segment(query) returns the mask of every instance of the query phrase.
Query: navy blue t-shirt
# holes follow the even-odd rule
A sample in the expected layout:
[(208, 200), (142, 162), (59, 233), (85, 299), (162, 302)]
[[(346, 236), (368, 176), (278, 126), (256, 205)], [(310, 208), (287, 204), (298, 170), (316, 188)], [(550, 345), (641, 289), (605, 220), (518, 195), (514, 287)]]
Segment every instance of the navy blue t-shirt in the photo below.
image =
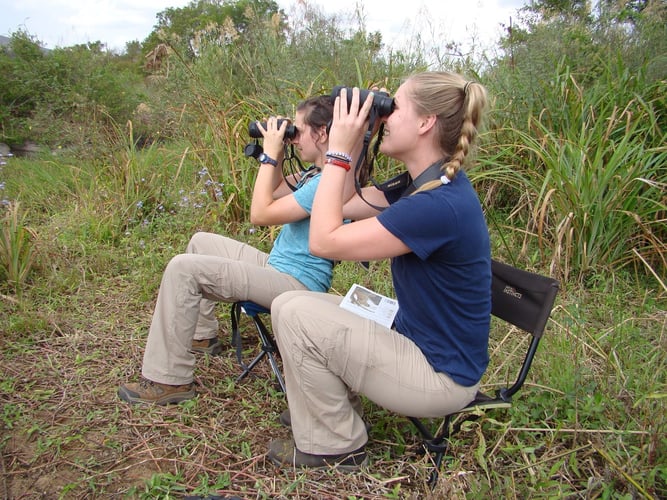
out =
[(488, 228), (476, 193), (464, 172), (460, 171), (449, 184), (401, 198), (378, 215), (379, 222), (413, 251), (392, 259), (391, 267), (394, 287), (399, 308), (395, 321), (396, 330), (411, 339), (419, 347), (435, 370), (447, 374), (460, 385), (471, 386), (479, 382), (488, 364), (488, 345), (491, 305), (491, 261)]

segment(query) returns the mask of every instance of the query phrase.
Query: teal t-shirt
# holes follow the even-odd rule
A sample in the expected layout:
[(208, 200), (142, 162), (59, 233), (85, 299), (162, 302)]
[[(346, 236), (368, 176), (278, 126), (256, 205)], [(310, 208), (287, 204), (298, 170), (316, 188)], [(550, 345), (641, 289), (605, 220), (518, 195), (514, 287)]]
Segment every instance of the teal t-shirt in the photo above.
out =
[[(310, 217), (306, 218), (296, 222), (285, 224), (279, 234), (270, 253), (268, 264), (281, 272), (289, 274), (297, 279), (311, 290), (325, 292), (331, 287), (333, 261), (315, 256), (309, 253), (309, 239)], [(308, 214), (312, 213), (313, 200), (322, 175), (318, 173), (307, 178), (305, 182), (297, 184), (297, 189), (293, 194), (297, 202)]]

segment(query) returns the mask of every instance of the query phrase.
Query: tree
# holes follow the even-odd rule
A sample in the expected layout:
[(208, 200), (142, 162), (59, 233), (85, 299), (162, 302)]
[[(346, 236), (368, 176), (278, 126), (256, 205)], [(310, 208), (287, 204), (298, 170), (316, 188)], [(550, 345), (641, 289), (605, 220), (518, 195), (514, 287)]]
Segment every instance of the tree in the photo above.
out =
[(538, 0), (529, 4), (525, 9), (541, 15), (544, 19), (548, 20), (556, 18), (565, 19), (577, 19), (582, 20), (586, 18), (590, 15), (590, 8), (588, 0)]
[(212, 41), (222, 44), (229, 43), (239, 37), (243, 37), (253, 17), (257, 18), (268, 19), (276, 15), (280, 16), (284, 15), (274, 0), (194, 0), (183, 8), (168, 8), (156, 14), (158, 21), (153, 30), (143, 44), (145, 54), (154, 49), (161, 43), (167, 43), (188, 58), (192, 58), (197, 55), (199, 47), (203, 41)]

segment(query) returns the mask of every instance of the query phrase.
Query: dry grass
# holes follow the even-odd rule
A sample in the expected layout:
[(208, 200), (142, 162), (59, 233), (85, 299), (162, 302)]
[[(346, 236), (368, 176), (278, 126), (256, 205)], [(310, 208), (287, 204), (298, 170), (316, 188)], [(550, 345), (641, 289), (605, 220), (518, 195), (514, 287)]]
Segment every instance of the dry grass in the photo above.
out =
[[(116, 392), (119, 384), (138, 375), (152, 303), (137, 303), (130, 284), (118, 279), (99, 290), (91, 281), (72, 294), (66, 312), (33, 311), (41, 330), (25, 338), (0, 337), (3, 412), (2, 423), (0, 497), (13, 499), (90, 498), (174, 498), (187, 493), (237, 495), (243, 498), (457, 498), (499, 495), (523, 499), (542, 485), (551, 493), (578, 498), (594, 498), (603, 486), (618, 481), (620, 490), (633, 491), (633, 497), (655, 497), (637, 481), (638, 467), (610, 448), (610, 442), (654, 452), (653, 461), (665, 458), (649, 427), (638, 432), (557, 425), (546, 413), (554, 410), (521, 393), (514, 412), (531, 412), (534, 416), (497, 413), (465, 425), (461, 435), (453, 441), (452, 456), (433, 492), (427, 488), (428, 458), (415, 454), (418, 442), (406, 420), (367, 403), (367, 419), (373, 424), (368, 449), (372, 465), (367, 471), (351, 474), (328, 471), (280, 471), (264, 457), (270, 440), (290, 433), (276, 419), (286, 406), (284, 396), (276, 390), (267, 361), (259, 364), (249, 378), (236, 385), (234, 381), (239, 372), (233, 347), (216, 357), (200, 357), (195, 374), (199, 395), (194, 401), (166, 407), (132, 406), (119, 401)], [(500, 337), (493, 347), (494, 358), (506, 361), (489, 369), (490, 379), (503, 379), (515, 355), (507, 337)], [(563, 394), (556, 383), (529, 383), (526, 393), (552, 395), (560, 405)], [(568, 362), (551, 345), (537, 353), (540, 365)], [(1, 306), (14, 318), (19, 305), (5, 300)], [(221, 325), (228, 327), (228, 307), (220, 307)], [(556, 322), (553, 337), (565, 334), (564, 327)], [(255, 340), (246, 338), (245, 345), (250, 346)]]
[[(145, 490), (145, 482), (155, 474), (173, 475), (183, 492), (196, 490), (205, 477), (212, 485), (222, 477), (218, 494), (239, 494), (246, 498), (338, 498), (342, 493), (368, 499), (390, 492), (395, 483), (407, 484), (420, 498), (419, 470), (413, 462), (396, 463), (377, 456), (373, 472), (392, 471), (389, 476), (363, 473), (351, 477), (334, 472), (281, 472), (264, 458), (269, 440), (276, 437), (287, 437), (290, 432), (279, 425), (276, 417), (287, 407), (283, 396), (274, 389), (268, 363), (259, 363), (251, 377), (237, 385), (233, 382), (239, 371), (233, 348), (216, 357), (201, 357), (195, 374), (199, 394), (196, 400), (179, 405), (152, 407), (123, 404), (116, 395), (118, 384), (137, 376), (142, 361), (145, 328), (150, 314), (150, 304), (138, 305), (127, 299), (131, 292), (119, 282), (92, 303), (73, 301), (72, 311), (42, 317), (44, 329), (31, 340), (12, 341), (7, 335), (0, 336), (0, 371), (7, 386), (1, 397), (5, 414), (1, 454), (3, 471), (0, 495), (5, 498), (92, 498), (112, 496), (139, 495)], [(79, 317), (73, 325), (71, 315), (77, 310), (88, 313)], [(382, 443), (381, 448), (390, 453), (392, 443)]]

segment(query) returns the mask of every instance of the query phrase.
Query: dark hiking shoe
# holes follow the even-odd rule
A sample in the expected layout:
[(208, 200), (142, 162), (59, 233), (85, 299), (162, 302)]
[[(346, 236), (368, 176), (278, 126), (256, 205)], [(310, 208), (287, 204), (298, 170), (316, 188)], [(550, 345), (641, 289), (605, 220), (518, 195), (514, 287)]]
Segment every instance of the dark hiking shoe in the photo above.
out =
[(119, 397), (123, 400), (130, 403), (147, 403), (161, 405), (165, 405), (171, 403), (177, 403), (194, 398), (196, 394), (193, 388), (193, 384), (181, 385), (170, 385), (154, 382), (142, 377), (140, 382), (121, 385), (118, 391)]
[(286, 427), (291, 429), (291, 417), (290, 410), (286, 408), (279, 416), (279, 420), (280, 424)]
[[(279, 416), (279, 420), (280, 424), (286, 427), (291, 429), (291, 415), (289, 409), (285, 409)], [(368, 422), (364, 421), (366, 432), (368, 433), (372, 430), (372, 425)]]
[(353, 472), (358, 470), (367, 464), (368, 459), (363, 446), (357, 450), (347, 453), (336, 455), (317, 455), (304, 453), (297, 449), (293, 440), (276, 439), (272, 441), (269, 448), (268, 457), (276, 466), (280, 467), (309, 468), (317, 469), (328, 468), (335, 468), (345, 471)]
[(195, 340), (192, 341), (192, 345), (190, 351), (194, 353), (214, 355), (219, 355), (222, 351), (222, 343), (218, 337), (214, 337), (214, 338)]

